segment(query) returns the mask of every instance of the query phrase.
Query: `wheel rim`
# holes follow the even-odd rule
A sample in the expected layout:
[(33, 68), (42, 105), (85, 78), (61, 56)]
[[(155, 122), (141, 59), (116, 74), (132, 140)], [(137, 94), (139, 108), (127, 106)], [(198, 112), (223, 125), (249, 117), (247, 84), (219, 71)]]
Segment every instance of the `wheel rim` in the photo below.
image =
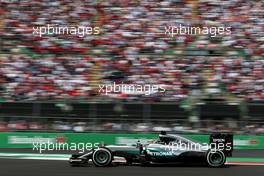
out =
[(224, 165), (225, 161), (225, 157), (223, 153), (220, 151), (212, 152), (212, 151), (208, 153), (207, 157), (207, 161), (209, 165), (215, 167), (219, 167), (223, 165)]
[(210, 159), (211, 163), (214, 164), (221, 164), (223, 159), (222, 155), (219, 153), (212, 153)]
[(99, 151), (96, 156), (96, 159), (98, 163), (102, 164), (107, 162), (109, 158), (109, 157), (107, 153), (103, 151)]

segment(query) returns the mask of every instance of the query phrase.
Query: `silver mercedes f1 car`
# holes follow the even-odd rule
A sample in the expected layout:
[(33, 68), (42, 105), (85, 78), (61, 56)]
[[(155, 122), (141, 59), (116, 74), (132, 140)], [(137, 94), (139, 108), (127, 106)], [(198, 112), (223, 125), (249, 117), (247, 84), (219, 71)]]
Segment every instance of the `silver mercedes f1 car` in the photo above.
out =
[(80, 166), (86, 164), (91, 160), (95, 166), (99, 167), (103, 167), (112, 165), (114, 158), (119, 157), (125, 159), (127, 165), (138, 164), (145, 166), (153, 164), (165, 164), (172, 163), (170, 164), (183, 163), (202, 163), (211, 167), (220, 167), (224, 166), (226, 161), (226, 157), (231, 157), (233, 148), (233, 134), (214, 134), (210, 135), (210, 139), (209, 143), (201, 143), (184, 137), (179, 135), (171, 134), (166, 134), (166, 132), (162, 132), (157, 140), (152, 141), (144, 145), (139, 142), (136, 144), (131, 146), (117, 145), (101, 145), (97, 148), (91, 150), (86, 153), (80, 154), (73, 154), (69, 160), (69, 163), (73, 166)]

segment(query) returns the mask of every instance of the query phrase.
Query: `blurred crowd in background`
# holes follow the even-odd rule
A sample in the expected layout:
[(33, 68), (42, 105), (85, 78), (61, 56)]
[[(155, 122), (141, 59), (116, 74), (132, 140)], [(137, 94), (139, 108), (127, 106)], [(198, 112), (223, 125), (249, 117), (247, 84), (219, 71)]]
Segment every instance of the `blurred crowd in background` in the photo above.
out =
[[(50, 0), (32, 1), (26, 0), (18, 1), (14, 0), (7, 3), (1, 1), (1, 7), (0, 11), (1, 19), (1, 37), (10, 39), (1, 41), (4, 48), (13, 50), (26, 48), (36, 52), (73, 52), (86, 54), (87, 51), (93, 51), (98, 48), (97, 52), (103, 51), (107, 58), (130, 60), (135, 58), (145, 52), (150, 54), (159, 55), (163, 54), (166, 50), (171, 49), (190, 47), (209, 48), (221, 48), (225, 47), (242, 48), (249, 55), (261, 55), (264, 53), (263, 42), (263, 2), (260, 0), (254, 0), (250, 1), (244, 0), (199, 0), (195, 1), (189, 0), (144, 0), (140, 1), (118, 0), (103, 1), (85, 0), (81, 1), (61, 0)], [(176, 36), (174, 40), (165, 35), (165, 26), (179, 24), (186, 26), (192, 26), (196, 25), (209, 27), (214, 26), (218, 27), (223, 26), (231, 27), (232, 31), (232, 35), (220, 36), (220, 41), (216, 43), (210, 36)], [(55, 35), (39, 37), (32, 34), (33, 27), (42, 26), (46, 26), (54, 24), (65, 26), (96, 26), (100, 27), (103, 35), (97, 36), (78, 37), (69, 35)]]
[[(70, 57), (53, 57), (37, 60), (26, 57), (9, 56), (0, 58), (0, 64), (1, 98), (7, 101), (23, 101), (46, 100), (61, 100), (65, 99), (84, 100), (88, 101), (92, 99), (100, 100), (113, 99), (146, 101), (144, 100), (157, 101), (174, 101), (178, 102), (190, 95), (195, 96), (213, 95), (214, 97), (226, 95), (233, 96), (244, 99), (248, 101), (264, 102), (264, 60), (244, 60), (240, 58), (235, 59), (219, 57), (215, 58), (199, 58), (167, 60), (163, 59), (155, 60), (148, 58), (138, 58), (132, 61), (122, 60), (110, 60), (102, 59), (98, 62), (102, 64), (100, 78), (101, 82), (96, 86), (94, 82), (90, 82), (90, 72), (94, 62), (88, 61), (82, 58)], [(113, 84), (113, 82), (120, 83), (142, 85), (148, 84), (159, 85), (163, 85), (165, 92), (159, 92), (148, 95), (136, 94), (121, 91), (106, 94), (99, 91), (99, 84)], [(108, 73), (112, 70), (119, 70), (118, 75), (112, 75)]]
[(206, 121), (202, 122), (197, 126), (186, 121), (173, 121), (165, 122), (167, 121), (159, 122), (160, 121), (144, 123), (140, 122), (98, 122), (96, 123), (92, 121), (75, 121), (75, 122), (64, 120), (54, 120), (46, 122), (45, 121), (23, 120), (12, 120), (8, 121), (0, 121), (0, 132), (11, 131), (35, 131), (42, 132), (40, 131), (61, 132), (89, 132), (93, 131), (112, 132), (156, 132), (165, 131), (175, 133), (201, 133), (224, 132), (231, 132), (235, 134), (245, 134), (264, 135), (264, 123), (249, 123), (241, 121), (224, 121), (226, 122), (218, 121), (214, 122), (210, 121)]
[[(264, 4), (262, 0), (135, 0), (85, 0), (81, 1), (61, 0), (42, 0), (38, 1), (20, 0), (2, 0), (0, 4), (0, 101), (54, 101), (67, 100), (88, 101), (92, 100), (101, 101), (121, 100), (126, 101), (166, 101), (179, 102), (189, 97), (233, 98), (253, 102), (264, 102)], [(264, 124), (244, 124), (221, 122), (196, 126), (190, 123), (185, 124), (168, 122), (164, 123), (121, 123), (115, 122), (111, 123), (69, 122), (62, 120), (53, 120), (47, 122), (5, 119), (0, 121), (0, 131), (73, 131), (77, 132), (94, 131), (132, 131), (136, 132), (165, 131), (198, 133), (205, 132), (222, 131), (240, 133), (264, 134)], [(146, 84), (163, 85), (166, 91), (161, 93), (153, 93), (149, 95), (135, 94), (130, 94), (123, 92), (105, 94), (98, 92), (99, 86), (113, 83), (136, 84), (142, 85)], [(83, 26), (100, 27), (100, 35), (87, 35), (82, 37), (74, 35), (60, 35), (52, 34), (40, 36), (33, 34), (33, 28), (49, 25), (65, 26)], [(165, 26), (178, 26), (180, 24), (184, 26), (207, 27), (231, 27), (231, 34), (213, 37), (204, 34), (194, 35), (177, 35), (173, 37), (166, 35)]]
[[(90, 0), (78, 1), (63, 0), (21, 1), (0, 1), (0, 8), (0, 96), (2, 101), (19, 101), (77, 99), (89, 100), (93, 98), (105, 100), (105, 95), (98, 93), (98, 84), (107, 84), (115, 82), (130, 84), (161, 84), (166, 86), (166, 92), (161, 94), (153, 94), (149, 96), (129, 94), (123, 92), (107, 95), (108, 99), (166, 101), (179, 101), (193, 94), (200, 96), (211, 94), (219, 94), (219, 96), (232, 96), (250, 101), (264, 101), (264, 12), (264, 6), (261, 0), (248, 1), (244, 0), (200, 0), (196, 1), (186, 0), (149, 0), (135, 1), (121, 0), (99, 1)], [(181, 35), (171, 38), (165, 34), (165, 26), (179, 24), (186, 26), (230, 26), (232, 31), (231, 35), (218, 36), (213, 38), (208, 35)], [(33, 27), (45, 26), (48, 24), (54, 24), (64, 26), (99, 26), (102, 32), (100, 35), (89, 35), (82, 37), (67, 35), (47, 35), (40, 37), (33, 34)], [(221, 50), (222, 55), (217, 57), (201, 56), (187, 56), (178, 54), (188, 49), (205, 50)], [(233, 55), (229, 52), (244, 53)]]

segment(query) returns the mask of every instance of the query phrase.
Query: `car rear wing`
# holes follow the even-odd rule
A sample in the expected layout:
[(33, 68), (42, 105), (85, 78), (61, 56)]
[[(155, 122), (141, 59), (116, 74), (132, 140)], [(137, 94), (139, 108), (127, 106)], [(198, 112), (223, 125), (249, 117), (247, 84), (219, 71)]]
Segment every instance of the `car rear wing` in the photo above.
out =
[(215, 133), (210, 135), (210, 143), (211, 149), (216, 150), (221, 150), (227, 156), (232, 156), (233, 146), (233, 134), (223, 133)]

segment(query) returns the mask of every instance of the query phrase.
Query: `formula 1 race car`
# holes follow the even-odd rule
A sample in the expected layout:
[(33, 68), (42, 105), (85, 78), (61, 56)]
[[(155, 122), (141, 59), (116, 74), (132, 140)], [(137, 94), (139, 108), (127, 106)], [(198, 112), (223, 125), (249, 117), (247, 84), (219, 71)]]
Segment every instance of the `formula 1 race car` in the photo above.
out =
[(98, 167), (111, 166), (114, 157), (120, 157), (125, 158), (126, 164), (130, 165), (135, 164), (140, 164), (144, 166), (152, 164), (162, 164), (191, 163), (203, 163), (211, 167), (220, 167), (224, 166), (227, 156), (232, 156), (233, 144), (233, 134), (216, 134), (210, 135), (210, 140), (209, 144), (205, 143), (201, 143), (191, 140), (179, 135), (169, 134), (162, 132), (157, 140), (156, 140), (144, 145), (139, 142), (135, 146), (113, 145), (102, 145), (83, 154), (72, 155), (69, 161), (72, 166), (79, 166), (88, 163), (89, 160), (92, 160), (93, 164)]

